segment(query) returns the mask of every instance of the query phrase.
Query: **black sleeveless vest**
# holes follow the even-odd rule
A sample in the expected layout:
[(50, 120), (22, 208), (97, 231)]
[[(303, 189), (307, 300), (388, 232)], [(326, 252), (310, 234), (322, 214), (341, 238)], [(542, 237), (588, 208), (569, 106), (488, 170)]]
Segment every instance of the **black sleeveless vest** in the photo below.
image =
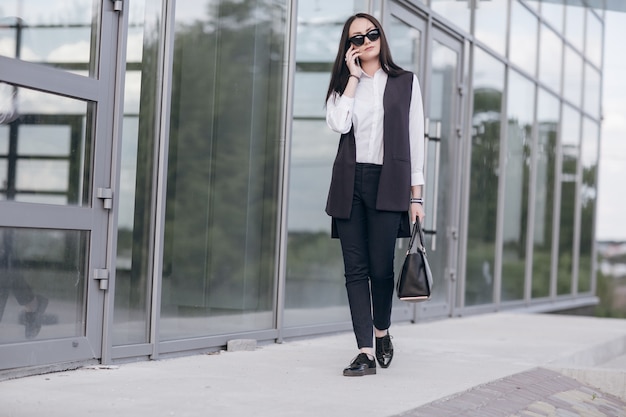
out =
[[(395, 77), (389, 76), (383, 97), (384, 116), (383, 127), (383, 140), (384, 152), (376, 205), (377, 210), (403, 212), (403, 217), (398, 233), (398, 237), (410, 237), (410, 231), (408, 215), (411, 181), (411, 169), (409, 135), (409, 114), (413, 81), (413, 73), (407, 72)], [(326, 213), (334, 218), (345, 219), (350, 218), (354, 188), (356, 157), (356, 149), (353, 127), (348, 133), (342, 135), (340, 139), (336, 158), (333, 165), (331, 181), (326, 208)], [(333, 221), (332, 236), (337, 237)]]

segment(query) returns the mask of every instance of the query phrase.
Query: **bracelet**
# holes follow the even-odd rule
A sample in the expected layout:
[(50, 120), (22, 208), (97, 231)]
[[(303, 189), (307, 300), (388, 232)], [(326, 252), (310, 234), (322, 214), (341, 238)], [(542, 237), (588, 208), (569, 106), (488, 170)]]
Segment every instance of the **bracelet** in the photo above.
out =
[(423, 199), (421, 198), (411, 198), (410, 201), (411, 204), (415, 203), (420, 204), (424, 205), (423, 204)]
[(350, 74), (348, 78), (353, 77), (357, 79), (357, 81), (360, 81), (360, 77), (357, 76), (353, 74)]

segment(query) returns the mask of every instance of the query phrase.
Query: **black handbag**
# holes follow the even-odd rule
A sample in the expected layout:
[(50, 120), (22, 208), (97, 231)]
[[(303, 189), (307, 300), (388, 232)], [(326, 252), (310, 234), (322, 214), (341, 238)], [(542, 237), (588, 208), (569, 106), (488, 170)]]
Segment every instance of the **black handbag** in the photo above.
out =
[(427, 258), (424, 243), (424, 237), (419, 218), (418, 218), (414, 224), (406, 255), (401, 272), (398, 278), (397, 285), (397, 296), (401, 301), (419, 302), (428, 300), (431, 296), (432, 286), (432, 275)]

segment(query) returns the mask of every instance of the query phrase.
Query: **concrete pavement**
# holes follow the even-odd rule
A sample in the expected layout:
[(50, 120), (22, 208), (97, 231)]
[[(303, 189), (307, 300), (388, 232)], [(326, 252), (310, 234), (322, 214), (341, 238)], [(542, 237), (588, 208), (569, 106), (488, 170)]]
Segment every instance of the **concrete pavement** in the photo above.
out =
[[(391, 327), (396, 354), (390, 368), (377, 370), (377, 375), (353, 378), (342, 377), (341, 370), (356, 354), (353, 334), (347, 333), (260, 346), (253, 352), (224, 352), (147, 362), (130, 363), (112, 367), (96, 367), (22, 378), (0, 382), (0, 417), (63, 416), (218, 416), (222, 417), (261, 416), (383, 417), (400, 415), (413, 416), (575, 416), (578, 411), (587, 413), (577, 415), (626, 417), (626, 332), (626, 320), (554, 315), (498, 313), (413, 324), (401, 324)], [(551, 404), (572, 402), (583, 408), (559, 408)], [(506, 403), (513, 404), (512, 408), (501, 407)], [(513, 396), (524, 393), (523, 400)]]

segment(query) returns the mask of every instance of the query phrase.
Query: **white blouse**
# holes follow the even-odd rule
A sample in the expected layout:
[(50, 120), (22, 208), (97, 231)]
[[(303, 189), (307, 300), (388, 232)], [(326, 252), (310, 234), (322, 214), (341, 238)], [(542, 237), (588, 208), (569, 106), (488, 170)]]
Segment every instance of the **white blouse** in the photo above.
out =
[[(382, 165), (384, 148), (383, 143), (383, 123), (384, 117), (383, 98), (388, 76), (383, 70), (379, 69), (372, 78), (363, 72), (355, 92), (355, 97), (340, 96), (336, 93), (328, 97), (326, 119), (329, 128), (341, 134), (348, 133), (354, 124), (356, 151), (356, 163), (370, 163)], [(423, 173), (424, 157), (424, 113), (420, 86), (417, 78), (414, 74), (411, 102), (409, 113), (409, 136), (411, 159), (411, 185), (423, 185), (425, 181)]]

